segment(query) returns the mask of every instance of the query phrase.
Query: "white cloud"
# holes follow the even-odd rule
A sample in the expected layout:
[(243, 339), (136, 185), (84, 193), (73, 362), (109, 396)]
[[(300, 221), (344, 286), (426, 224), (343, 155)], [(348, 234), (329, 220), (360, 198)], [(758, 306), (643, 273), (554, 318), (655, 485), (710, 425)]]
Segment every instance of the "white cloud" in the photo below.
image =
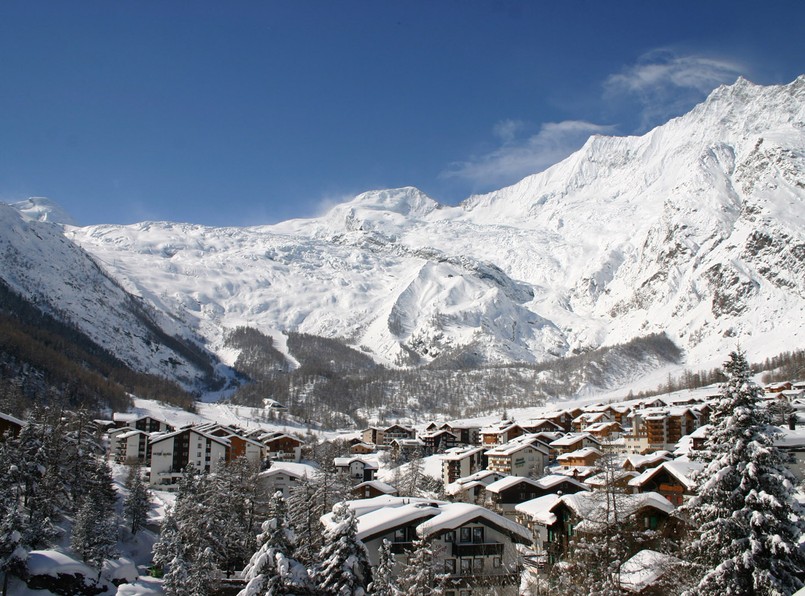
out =
[(670, 117), (684, 112), (720, 84), (734, 82), (746, 69), (736, 61), (697, 55), (680, 55), (669, 49), (657, 49), (640, 56), (636, 64), (624, 68), (621, 72), (609, 76), (604, 83), (604, 97), (613, 100), (628, 97), (635, 97), (642, 104), (641, 125), (645, 128), (662, 122)]
[(456, 163), (442, 173), (442, 177), (466, 179), (482, 189), (487, 189), (516, 182), (526, 176), (539, 172), (563, 159), (582, 146), (590, 135), (612, 133), (613, 127), (577, 120), (543, 124), (537, 133), (526, 138), (518, 138), (517, 134), (525, 127), (524, 123), (518, 121), (506, 120), (495, 125), (493, 132), (503, 142), (500, 146), (486, 154), (474, 157), (466, 161)]

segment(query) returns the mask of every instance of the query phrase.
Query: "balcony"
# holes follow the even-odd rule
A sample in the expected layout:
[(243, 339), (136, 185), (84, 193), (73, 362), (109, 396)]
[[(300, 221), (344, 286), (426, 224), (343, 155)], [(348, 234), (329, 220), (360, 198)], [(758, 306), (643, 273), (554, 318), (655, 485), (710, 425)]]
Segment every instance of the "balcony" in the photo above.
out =
[(504, 544), (498, 542), (480, 543), (456, 543), (454, 542), (452, 546), (452, 557), (459, 557), (492, 556), (502, 556)]

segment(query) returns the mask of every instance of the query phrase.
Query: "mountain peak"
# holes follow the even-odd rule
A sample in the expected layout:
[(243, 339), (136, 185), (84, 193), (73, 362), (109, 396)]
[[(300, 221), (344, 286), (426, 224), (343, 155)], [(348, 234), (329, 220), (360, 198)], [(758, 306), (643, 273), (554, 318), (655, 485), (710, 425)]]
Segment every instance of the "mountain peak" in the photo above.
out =
[(409, 186), (400, 188), (367, 191), (358, 195), (346, 204), (352, 207), (397, 213), (404, 216), (421, 217), (440, 207), (440, 205), (416, 187)]
[(11, 205), (27, 219), (37, 221), (57, 224), (76, 225), (73, 219), (60, 205), (48, 198), (44, 197), (30, 197), (26, 200), (18, 202)]

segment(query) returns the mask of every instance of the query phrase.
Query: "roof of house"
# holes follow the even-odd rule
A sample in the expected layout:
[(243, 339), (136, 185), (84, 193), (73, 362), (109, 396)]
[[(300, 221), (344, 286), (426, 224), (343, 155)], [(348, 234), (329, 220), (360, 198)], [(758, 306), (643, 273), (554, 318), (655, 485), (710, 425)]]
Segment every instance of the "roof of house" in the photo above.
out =
[(377, 480), (371, 480), (356, 485), (352, 490), (357, 490), (363, 488), (372, 488), (382, 493), (390, 495), (397, 494), (398, 490), (393, 486), (387, 483)]
[(489, 484), (485, 490), (494, 493), (499, 493), (509, 489), (520, 484), (527, 484), (535, 488), (542, 488), (537, 481), (526, 477), (518, 476), (507, 476)]
[(475, 455), (484, 451), (484, 447), (456, 447), (448, 449), (445, 453), (440, 455), (441, 460), (456, 461)]
[(570, 433), (561, 438), (555, 440), (550, 443), (550, 447), (565, 447), (570, 446), (581, 440), (586, 440), (600, 444), (600, 442), (597, 438), (586, 432), (579, 433)]
[(639, 552), (622, 564), (619, 577), (620, 587), (628, 592), (639, 594), (656, 583), (660, 578), (674, 566), (684, 563), (679, 559), (670, 555), (647, 549)]
[(301, 478), (305, 476), (312, 477), (318, 472), (317, 468), (307, 464), (276, 461), (272, 463), (270, 468), (259, 473), (257, 477), (267, 477), (282, 473), (287, 474), (296, 478)]
[(22, 426), (26, 423), (25, 422), (9, 414), (4, 413), (0, 412), (0, 418), (12, 423), (16, 425)]
[(354, 462), (358, 462), (364, 465), (364, 469), (378, 469), (379, 465), (375, 462), (357, 457), (335, 457), (333, 460), (335, 467), (348, 467)]
[(650, 479), (663, 470), (667, 471), (671, 475), (677, 479), (686, 489), (691, 490), (695, 489), (696, 483), (692, 477), (694, 473), (703, 469), (704, 463), (679, 460), (671, 460), (663, 463), (657, 467), (648, 469), (638, 476), (629, 481), (629, 486), (640, 487), (647, 483)]
[[(478, 505), (462, 503), (450, 503), (442, 501), (388, 496), (346, 502), (355, 512), (357, 517), (357, 539), (368, 540), (402, 526), (416, 524), (416, 533), (423, 538), (446, 531), (454, 530), (469, 523), (478, 522), (495, 528), (505, 533), (518, 542), (530, 543), (532, 539), (530, 531), (521, 525)], [(332, 512), (322, 517), (322, 522), (329, 527), (332, 523)]]

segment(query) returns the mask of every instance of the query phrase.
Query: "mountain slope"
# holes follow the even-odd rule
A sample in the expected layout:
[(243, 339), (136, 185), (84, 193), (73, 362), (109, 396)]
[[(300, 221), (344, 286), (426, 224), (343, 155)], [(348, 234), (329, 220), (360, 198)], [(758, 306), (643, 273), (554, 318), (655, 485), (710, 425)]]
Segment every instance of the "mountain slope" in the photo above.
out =
[(131, 226), (66, 227), (66, 236), (92, 254), (123, 287), (181, 326), (196, 330), (222, 358), (233, 358), (224, 347), (225, 330), (248, 324), (272, 335), (280, 346), (284, 330), (341, 338), (388, 364), (422, 364), (471, 346), (476, 362), (539, 361), (663, 331), (686, 351), (689, 363), (704, 367), (716, 364), (738, 341), (754, 360), (802, 343), (805, 305), (805, 76), (788, 85), (761, 87), (744, 80), (717, 89), (701, 106), (640, 137), (592, 137), (582, 149), (557, 165), (500, 191), (473, 197), (456, 207), (443, 207), (414, 188), (367, 192), (317, 218), (249, 228), (210, 228), (194, 225), (149, 222)]
[(163, 313), (157, 312), (126, 292), (80, 247), (66, 239), (60, 226), (50, 222), (47, 214), (37, 209), (31, 218), (31, 211), (0, 204), (0, 278), (9, 289), (47, 314), (70, 325), (134, 370), (173, 379), (189, 387), (212, 384), (214, 375), (214, 358), (202, 348), (188, 329), (183, 337), (176, 331), (181, 328)]

